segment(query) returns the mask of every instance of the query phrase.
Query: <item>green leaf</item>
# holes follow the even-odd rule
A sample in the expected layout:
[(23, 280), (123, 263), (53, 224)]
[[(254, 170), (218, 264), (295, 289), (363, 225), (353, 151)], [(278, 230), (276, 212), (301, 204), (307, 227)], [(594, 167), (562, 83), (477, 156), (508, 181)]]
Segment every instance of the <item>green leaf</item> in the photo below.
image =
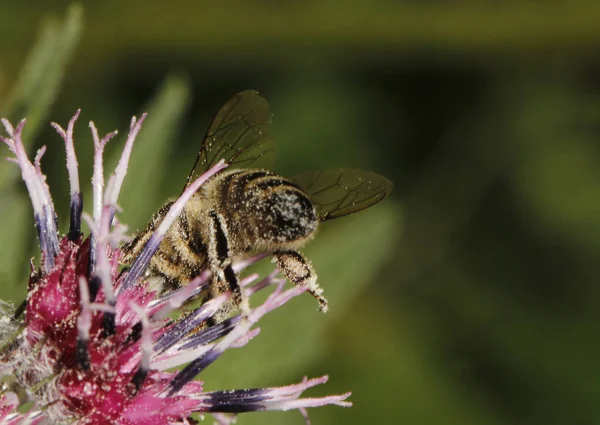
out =
[[(154, 97), (144, 109), (148, 112), (148, 116), (143, 125), (134, 146), (127, 174), (120, 197), (120, 204), (125, 211), (119, 219), (127, 224), (144, 223), (150, 218), (150, 212), (157, 210), (160, 205), (164, 200), (156, 189), (161, 186), (164, 179), (168, 178), (169, 158), (179, 129), (181, 120), (189, 102), (191, 89), (186, 78), (174, 74), (167, 77), (162, 86)], [(105, 178), (113, 171), (121, 154), (121, 149), (116, 149), (113, 156), (106, 161)], [(121, 142), (115, 142), (122, 147), (127, 131), (121, 131)]]
[(67, 15), (63, 23), (51, 18), (47, 19), (42, 26), (37, 41), (29, 54), (21, 71), (19, 80), (15, 84), (13, 90), (8, 96), (8, 100), (2, 111), (2, 115), (8, 117), (15, 122), (26, 117), (28, 122), (24, 130), (23, 140), (29, 143), (37, 133), (40, 124), (46, 120), (49, 111), (57, 96), (69, 60), (79, 39), (82, 25), (82, 8), (76, 4), (68, 9)]

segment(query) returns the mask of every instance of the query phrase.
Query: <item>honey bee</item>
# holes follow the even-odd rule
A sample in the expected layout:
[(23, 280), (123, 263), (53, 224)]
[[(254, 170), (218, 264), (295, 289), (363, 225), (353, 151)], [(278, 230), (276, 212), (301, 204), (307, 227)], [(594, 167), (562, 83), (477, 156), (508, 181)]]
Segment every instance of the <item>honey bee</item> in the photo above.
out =
[[(318, 301), (322, 311), (327, 311), (327, 303), (317, 282), (317, 276), (309, 260), (297, 250), (315, 236), (319, 222), (341, 217), (366, 208), (380, 201), (391, 191), (392, 183), (384, 177), (365, 171), (342, 169), (303, 173), (289, 178), (282, 177), (258, 166), (272, 157), (274, 149), (269, 130), (271, 119), (268, 104), (256, 91), (248, 90), (237, 94), (225, 104), (210, 125), (184, 189), (199, 176), (223, 158), (230, 166), (209, 179), (188, 202), (167, 233), (146, 271), (146, 278), (158, 279), (163, 290), (177, 289), (208, 268), (213, 274), (206, 297), (213, 298), (227, 290), (233, 291), (232, 301), (219, 314), (217, 320), (223, 320), (244, 302), (232, 263), (261, 252), (270, 252), (281, 273), (294, 284), (307, 286), (308, 290)], [(145, 229), (123, 247), (125, 264), (131, 264), (173, 204), (171, 200), (156, 212)]]

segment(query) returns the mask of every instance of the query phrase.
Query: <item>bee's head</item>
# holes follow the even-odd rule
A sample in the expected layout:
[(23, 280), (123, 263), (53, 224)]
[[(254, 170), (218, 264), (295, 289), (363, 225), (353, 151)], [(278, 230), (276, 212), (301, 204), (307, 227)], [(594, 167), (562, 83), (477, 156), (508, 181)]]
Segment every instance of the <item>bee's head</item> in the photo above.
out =
[(257, 236), (263, 243), (283, 248), (295, 248), (312, 237), (316, 231), (318, 220), (314, 205), (305, 193), (293, 187), (282, 187), (262, 194), (256, 206), (256, 211), (260, 214), (256, 219), (256, 226)]

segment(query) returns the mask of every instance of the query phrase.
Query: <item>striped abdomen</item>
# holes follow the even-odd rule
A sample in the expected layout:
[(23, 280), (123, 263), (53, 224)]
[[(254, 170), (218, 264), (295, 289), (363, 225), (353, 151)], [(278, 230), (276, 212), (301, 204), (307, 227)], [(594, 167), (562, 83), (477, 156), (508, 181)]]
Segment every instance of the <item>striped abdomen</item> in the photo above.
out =
[(264, 170), (238, 170), (223, 176), (219, 195), (221, 208), (228, 223), (232, 237), (236, 239), (241, 248), (245, 245), (257, 250), (266, 250), (270, 251), (295, 247), (302, 244), (313, 235), (317, 227), (318, 221), (315, 209), (308, 195), (300, 188), (289, 180)]

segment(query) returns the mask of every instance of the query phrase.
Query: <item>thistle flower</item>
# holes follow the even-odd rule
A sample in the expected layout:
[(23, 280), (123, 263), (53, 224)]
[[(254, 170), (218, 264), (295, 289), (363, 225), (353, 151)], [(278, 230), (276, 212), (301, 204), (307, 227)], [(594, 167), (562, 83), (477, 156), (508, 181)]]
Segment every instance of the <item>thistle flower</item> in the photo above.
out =
[[(191, 414), (211, 413), (220, 424), (231, 423), (238, 412), (298, 409), (309, 423), (305, 408), (331, 404), (349, 406), (349, 393), (318, 398), (300, 398), (304, 390), (328, 381), (326, 376), (283, 387), (205, 392), (202, 382), (193, 379), (227, 350), (241, 347), (259, 333), (255, 325), (262, 317), (307, 290), (301, 286), (286, 290), (276, 270), (261, 280), (256, 274), (240, 281), (246, 299), (258, 292), (274, 288), (264, 303), (217, 324), (207, 321), (231, 295), (228, 291), (184, 314), (177, 314), (182, 304), (198, 295), (209, 282), (210, 272), (204, 272), (180, 289), (166, 294), (158, 293), (144, 280), (144, 272), (169, 227), (190, 197), (207, 179), (227, 166), (222, 161), (192, 183), (173, 205), (144, 248), (128, 270), (121, 270), (118, 263), (123, 254), (118, 245), (124, 241), (126, 228), (116, 218), (118, 197), (134, 142), (145, 117), (133, 118), (120, 162), (105, 186), (102, 160), (103, 148), (116, 132), (100, 138), (94, 124), (90, 122), (95, 147), (93, 179), (93, 212), (91, 217), (84, 213), (73, 139), (73, 129), (79, 114), (78, 110), (65, 129), (57, 124), (52, 124), (65, 142), (70, 188), (70, 223), (68, 235), (59, 236), (57, 219), (49, 189), (40, 168), (45, 146), (38, 151), (33, 163), (29, 160), (21, 139), (25, 119), (14, 128), (7, 119), (2, 120), (7, 136), (0, 138), (15, 156), (8, 159), (19, 166), (32, 202), (41, 255), (40, 267), (31, 263), (27, 299), (16, 310), (6, 303), (0, 303), (0, 372), (3, 382), (0, 392), (0, 424), (118, 424), (129, 425), (194, 423)], [(263, 257), (258, 257), (234, 265), (237, 273)], [(92, 234), (85, 238), (81, 231), (82, 218), (87, 221)], [(168, 370), (188, 364), (179, 371)]]

